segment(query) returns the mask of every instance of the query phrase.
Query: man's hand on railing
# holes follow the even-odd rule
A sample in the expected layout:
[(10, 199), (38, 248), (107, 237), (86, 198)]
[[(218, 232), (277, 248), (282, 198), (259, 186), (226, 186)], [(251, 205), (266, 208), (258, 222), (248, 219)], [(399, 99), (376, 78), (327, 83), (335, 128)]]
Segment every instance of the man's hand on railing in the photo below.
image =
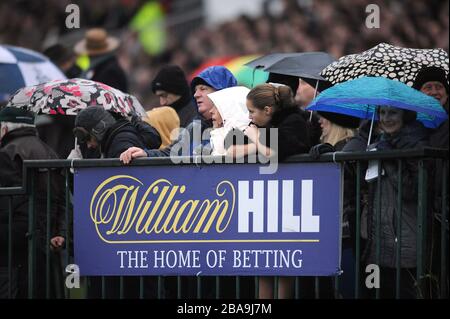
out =
[(147, 153), (142, 149), (137, 147), (130, 147), (130, 148), (122, 153), (119, 158), (125, 164), (129, 164), (133, 159), (141, 157), (147, 157)]
[(60, 236), (56, 236), (52, 238), (51, 238), (50, 242), (52, 250), (58, 251), (64, 247), (65, 239), (64, 237)]
[(82, 153), (81, 152), (80, 147), (79, 145), (75, 145), (77, 146), (73, 149), (71, 151), (67, 158), (68, 159), (83, 159)]

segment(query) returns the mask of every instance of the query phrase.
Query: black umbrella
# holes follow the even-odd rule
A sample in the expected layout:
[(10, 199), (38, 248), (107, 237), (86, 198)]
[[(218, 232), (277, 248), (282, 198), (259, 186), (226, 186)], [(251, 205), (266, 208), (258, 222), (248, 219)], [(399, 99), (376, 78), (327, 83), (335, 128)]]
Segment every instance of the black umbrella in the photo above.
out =
[(343, 56), (337, 61), (326, 67), (321, 73), (322, 76), (333, 84), (344, 82), (351, 79), (355, 79), (364, 76), (373, 76), (377, 77), (382, 76), (391, 79), (397, 80), (412, 86), (416, 76), (420, 69), (433, 66), (443, 69), (448, 75), (449, 69), (449, 60), (448, 53), (441, 49), (418, 49), (397, 47), (386, 43), (382, 43), (362, 53)]
[(319, 91), (322, 91), (332, 86), (332, 84), (322, 77), (320, 74), (323, 69), (336, 60), (333, 57), (327, 53), (323, 52), (307, 52), (298, 54), (295, 56), (285, 57), (263, 70), (273, 73), (295, 76), (299, 77)]
[(258, 58), (247, 63), (245, 65), (251, 68), (262, 69), (265, 71), (266, 69), (267, 68), (271, 66), (275, 63), (281, 60), (286, 57), (292, 57), (303, 54), (304, 53), (273, 53)]

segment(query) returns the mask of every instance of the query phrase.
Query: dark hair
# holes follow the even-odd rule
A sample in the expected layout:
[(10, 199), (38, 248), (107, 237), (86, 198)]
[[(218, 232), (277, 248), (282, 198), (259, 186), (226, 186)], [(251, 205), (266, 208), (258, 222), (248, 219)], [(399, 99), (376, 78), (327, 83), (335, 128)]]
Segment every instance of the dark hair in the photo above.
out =
[(299, 78), (295, 76), (273, 73), (269, 73), (268, 79), (267, 79), (266, 83), (278, 83), (286, 85), (290, 87), (292, 91), (294, 96), (295, 96), (296, 93), (299, 85)]
[(264, 109), (265, 106), (269, 106), (273, 107), (275, 112), (283, 109), (295, 107), (295, 103), (292, 91), (289, 87), (284, 85), (280, 86), (275, 86), (271, 84), (261, 84), (252, 89), (247, 95), (247, 99), (250, 100), (257, 109)]
[[(417, 114), (416, 112), (404, 109), (399, 109), (404, 112), (403, 113), (402, 116), (403, 124), (409, 124), (417, 120)], [(380, 113), (381, 107), (377, 107), (376, 110), (378, 118), (380, 118)]]
[(68, 48), (61, 44), (56, 44), (46, 48), (42, 53), (46, 56), (53, 62), (59, 66), (69, 61), (73, 58), (75, 58), (75, 55), (73, 51), (68, 49)]
[(151, 83), (151, 88), (153, 93), (156, 93), (157, 90), (163, 90), (173, 94), (179, 95), (181, 96), (186, 95), (190, 95), (190, 90), (189, 85), (186, 79), (184, 71), (177, 65), (167, 65), (162, 67)]
[(413, 111), (403, 109), (403, 122), (406, 124), (408, 124), (415, 121), (417, 118), (417, 113)]

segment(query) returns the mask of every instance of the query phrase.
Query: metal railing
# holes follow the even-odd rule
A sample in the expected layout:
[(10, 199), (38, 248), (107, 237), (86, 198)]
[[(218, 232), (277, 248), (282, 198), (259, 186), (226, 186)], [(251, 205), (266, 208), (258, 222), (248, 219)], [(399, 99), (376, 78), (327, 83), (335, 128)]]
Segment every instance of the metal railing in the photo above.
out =
[[(23, 171), (23, 185), (19, 187), (0, 188), (0, 198), (6, 198), (7, 208), (1, 211), (7, 212), (7, 218), (0, 216), (0, 221), (7, 220), (7, 229), (6, 243), (1, 243), (1, 267), (6, 268), (3, 283), (6, 290), (2, 292), (6, 298), (17, 298), (17, 267), (27, 267), (27, 291), (26, 298), (99, 298), (209, 298), (259, 298), (259, 282), (257, 277), (245, 277), (235, 276), (233, 281), (228, 277), (134, 277), (115, 277), (84, 278), (82, 293), (77, 295), (67, 287), (61, 288), (64, 281), (64, 268), (55, 270), (52, 266), (53, 252), (48, 244), (50, 240), (52, 194), (50, 190), (52, 174), (62, 174), (64, 178), (64, 217), (66, 226), (62, 265), (69, 265), (72, 261), (72, 240), (71, 167), (113, 167), (123, 165), (116, 159), (96, 160), (41, 160), (25, 161)], [(304, 154), (287, 159), (288, 163), (321, 162), (336, 162), (341, 164), (345, 172), (345, 179), (354, 178), (353, 189), (344, 189), (344, 195), (353, 198), (355, 226), (353, 230), (351, 248), (354, 254), (354, 270), (350, 296), (343, 294), (344, 285), (349, 287), (348, 283), (342, 282), (340, 277), (295, 277), (291, 280), (294, 298), (382, 298), (381, 289), (376, 289), (373, 297), (364, 284), (363, 240), (360, 235), (362, 215), (367, 184), (363, 177), (364, 169), (368, 161), (378, 161), (378, 176), (375, 182), (375, 229), (376, 265), (380, 262), (382, 234), (380, 224), (382, 216), (381, 205), (383, 198), (381, 191), (382, 163), (388, 161), (397, 166), (396, 222), (397, 238), (395, 268), (395, 298), (401, 298), (402, 283), (406, 279), (401, 266), (404, 192), (413, 192), (415, 189), (405, 189), (403, 172), (408, 162), (417, 162), (417, 237), (415, 277), (414, 282), (417, 292), (417, 298), (448, 298), (448, 150), (428, 149), (389, 151), (324, 154), (316, 161)], [(15, 250), (13, 222), (14, 218), (14, 200), (26, 197), (28, 204), (26, 265), (17, 265), (14, 260), (17, 254), (22, 253)], [(43, 194), (36, 194), (36, 178), (42, 181), (44, 174), (47, 185), (46, 202), (45, 250), (37, 255), (36, 250), (40, 240), (36, 228), (36, 197)], [(169, 158), (138, 159), (130, 165), (135, 166), (174, 165)], [(273, 297), (278, 299), (280, 278), (275, 277)], [(438, 258), (438, 265), (433, 264), (434, 269), (429, 269), (429, 253)], [(430, 183), (439, 184), (439, 194), (427, 188)], [(439, 176), (435, 171), (428, 171), (428, 166), (440, 166)], [(194, 165), (212, 162), (201, 158)], [(64, 292), (51, 287), (56, 283)], [(46, 264), (43, 269), (36, 264)], [(170, 285), (175, 291), (166, 289)], [(427, 233), (433, 227), (433, 234)], [(435, 246), (430, 248), (430, 240)], [(45, 288), (36, 290), (37, 286)]]

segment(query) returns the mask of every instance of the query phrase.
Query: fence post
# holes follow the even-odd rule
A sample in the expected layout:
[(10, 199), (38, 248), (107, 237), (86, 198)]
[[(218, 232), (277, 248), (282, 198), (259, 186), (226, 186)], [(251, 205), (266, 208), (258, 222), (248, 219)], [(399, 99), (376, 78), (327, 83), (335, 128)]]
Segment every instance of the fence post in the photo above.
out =
[(424, 242), (426, 238), (426, 188), (425, 190), (426, 182), (426, 172), (424, 168), (424, 161), (420, 159), (419, 164), (418, 187), (418, 209), (417, 232), (417, 272), (416, 276), (417, 284), (417, 298), (424, 298), (424, 286), (423, 282), (424, 268)]
[(403, 160), (399, 158), (398, 163), (398, 172), (397, 177), (398, 175), (397, 186), (397, 226), (396, 233), (397, 231), (396, 246), (396, 299), (400, 298), (401, 271), (401, 242), (402, 218), (402, 200), (403, 196), (402, 181), (402, 168)]
[(360, 281), (360, 249), (361, 251), (360, 244), (360, 237), (361, 229), (360, 231), (361, 213), (361, 189), (360, 191), (361, 185), (361, 163), (358, 159), (356, 167), (356, 221), (355, 240), (356, 244), (355, 251), (356, 249), (355, 256), (355, 299), (359, 299)]
[(35, 178), (34, 173), (32, 170), (29, 175), (30, 194), (29, 196), (28, 219), (28, 232), (27, 236), (28, 242), (28, 299), (34, 299), (35, 281), (35, 251), (36, 245), (35, 222), (35, 193), (34, 189), (35, 183)]
[(442, 190), (442, 204), (441, 211), (442, 209), (441, 220), (441, 261), (440, 268), (441, 266), (440, 277), (440, 299), (448, 298), (448, 277), (447, 268), (448, 252), (447, 248), (448, 238), (448, 192), (447, 188), (448, 184), (448, 161), (442, 160), (443, 173)]

